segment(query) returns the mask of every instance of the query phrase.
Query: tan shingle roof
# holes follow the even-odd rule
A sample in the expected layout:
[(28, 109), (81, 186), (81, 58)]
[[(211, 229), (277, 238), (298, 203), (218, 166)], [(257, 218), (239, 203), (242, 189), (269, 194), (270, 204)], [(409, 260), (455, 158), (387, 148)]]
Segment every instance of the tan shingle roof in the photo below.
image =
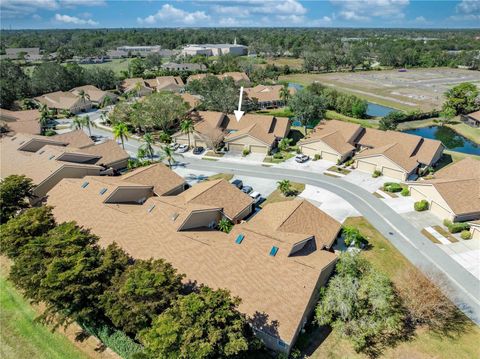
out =
[[(237, 227), (241, 230), (242, 226), (236, 226), (230, 235), (216, 231), (196, 230), (178, 232), (172, 216), (180, 210), (172, 201), (173, 197), (150, 197), (143, 205), (103, 204), (99, 191), (105, 184), (95, 182), (95, 177), (86, 188), (81, 188), (82, 180), (67, 179), (60, 182), (50, 193), (48, 204), (54, 207), (53, 212), (58, 222), (74, 220), (100, 237), (100, 243), (103, 247), (115, 241), (135, 258), (163, 258), (187, 276), (189, 280), (205, 284), (214, 288), (227, 288), (232, 294), (243, 299), (239, 309), (250, 317), (256, 326), (288, 343), (292, 341), (297, 330), (302, 323), (309, 302), (318, 289), (316, 286), (322, 271), (336, 260), (335, 254), (322, 250), (315, 250), (308, 254), (287, 257), (286, 251), (280, 250), (276, 256), (269, 255), (272, 246), (279, 242), (272, 238), (245, 233), (245, 238), (241, 244), (236, 244)], [(157, 206), (149, 212), (153, 204)]]
[(80, 97), (70, 92), (57, 91), (52, 93), (45, 94), (41, 96), (35, 97), (35, 101), (36, 100), (41, 103), (46, 105), (50, 108), (61, 109), (68, 110), (80, 101)]
[[(250, 99), (257, 98), (260, 102), (273, 101), (281, 101), (280, 91), (284, 87), (281, 85), (273, 85), (269, 86), (263, 85), (258, 85), (252, 88), (244, 88), (245, 93)], [(290, 95), (292, 95), (297, 91), (293, 88), (289, 88)]]
[(148, 79), (144, 81), (151, 87), (154, 88), (158, 91), (166, 90), (177, 91), (183, 88), (184, 84), (180, 76), (163, 76), (161, 77), (157, 77), (153, 79)]
[(40, 116), (40, 112), (35, 109), (31, 110), (19, 111), (11, 111), (3, 109), (0, 109), (0, 122), (7, 126), (10, 131), (17, 133), (40, 134), (41, 130), (39, 122)]
[(185, 184), (185, 180), (162, 163), (152, 164), (152, 165), (136, 169), (122, 176), (121, 179), (128, 182), (132, 182), (142, 184), (150, 184), (154, 186), (154, 192), (159, 196), (165, 195), (179, 187)]
[(477, 178), (472, 178), (468, 179), (437, 179), (422, 181), (421, 184), (432, 184), (456, 215), (478, 212), (480, 213), (480, 180)]
[(480, 161), (474, 159), (469, 157), (467, 157), (459, 161), (451, 164), (441, 169), (434, 174), (435, 178), (439, 178), (458, 179), (475, 178), (480, 179)]
[(190, 105), (190, 109), (192, 109), (196, 108), (199, 104), (200, 103), (200, 99), (197, 97), (188, 93), (184, 93), (180, 95), (183, 100)]
[(220, 79), (226, 78), (227, 77), (231, 77), (234, 81), (235, 82), (239, 82), (243, 81), (246, 82), (250, 82), (250, 80), (248, 76), (243, 72), (228, 72), (218, 75), (214, 75), (210, 73), (206, 74), (198, 74), (190, 75), (187, 79), (187, 83), (193, 80), (201, 80), (208, 76), (215, 76)]
[(51, 136), (51, 139), (64, 142), (68, 144), (68, 146), (77, 148), (81, 148), (89, 146), (94, 145), (94, 141), (82, 130), (76, 130), (68, 132)]
[(467, 115), (467, 116), (472, 118), (478, 121), (480, 121), (480, 111), (476, 111), (476, 112), (471, 113)]
[(84, 85), (86, 86), (82, 86), (71, 89), (70, 92), (75, 93), (73, 94), (79, 95), (81, 91), (83, 91), (88, 95), (90, 100), (94, 102), (99, 102), (103, 101), (104, 97), (107, 96), (113, 98), (117, 96), (112, 93), (105, 91), (102, 90), (92, 85)]
[(115, 141), (109, 139), (102, 143), (89, 146), (81, 149), (82, 152), (96, 155), (101, 156), (97, 163), (102, 164), (108, 167), (116, 163), (129, 158), (129, 154)]

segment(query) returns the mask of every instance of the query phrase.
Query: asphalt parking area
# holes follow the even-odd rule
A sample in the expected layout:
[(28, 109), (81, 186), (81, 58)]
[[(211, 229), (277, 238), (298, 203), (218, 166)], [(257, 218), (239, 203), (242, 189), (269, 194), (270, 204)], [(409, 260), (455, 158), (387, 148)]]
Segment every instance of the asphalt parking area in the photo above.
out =
[(231, 180), (238, 179), (242, 181), (244, 186), (248, 185), (252, 187), (254, 192), (255, 191), (259, 192), (262, 196), (264, 198), (268, 197), (277, 187), (276, 181), (268, 179), (248, 176), (234, 176)]

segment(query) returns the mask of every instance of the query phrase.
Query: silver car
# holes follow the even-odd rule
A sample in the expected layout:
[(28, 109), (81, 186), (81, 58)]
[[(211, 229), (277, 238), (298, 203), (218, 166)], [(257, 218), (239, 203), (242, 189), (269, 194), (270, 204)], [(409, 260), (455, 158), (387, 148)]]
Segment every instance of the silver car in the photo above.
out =
[(187, 144), (181, 144), (176, 151), (179, 153), (184, 153), (188, 151), (189, 147)]

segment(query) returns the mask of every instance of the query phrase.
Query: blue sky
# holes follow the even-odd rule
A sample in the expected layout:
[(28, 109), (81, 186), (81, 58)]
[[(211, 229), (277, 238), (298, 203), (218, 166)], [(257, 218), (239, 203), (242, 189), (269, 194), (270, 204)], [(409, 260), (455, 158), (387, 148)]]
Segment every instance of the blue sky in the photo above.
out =
[(432, 28), (480, 28), (480, 0), (435, 1), (399, 0), (327, 0), (323, 1), (279, 0), (233, 0), (227, 1), (205, 0), (149, 0), (145, 1), (105, 0), (0, 0), (0, 12), (1, 28), (6, 29), (39, 28), (93, 28), (148, 27), (283, 27), (291, 26), (300, 27), (399, 27)]

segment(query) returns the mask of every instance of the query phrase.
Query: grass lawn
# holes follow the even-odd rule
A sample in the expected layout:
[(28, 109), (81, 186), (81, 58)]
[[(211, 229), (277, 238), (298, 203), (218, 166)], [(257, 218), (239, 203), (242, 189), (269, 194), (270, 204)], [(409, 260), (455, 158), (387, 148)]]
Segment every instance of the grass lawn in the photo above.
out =
[[(469, 320), (462, 334), (454, 334), (450, 336), (443, 336), (421, 329), (416, 331), (416, 335), (410, 341), (401, 343), (396, 347), (387, 349), (381, 357), (389, 359), (406, 358), (425, 359), (429, 358), (462, 359), (476, 358), (480, 357), (480, 329)], [(368, 239), (372, 249), (361, 252), (377, 269), (387, 274), (394, 283), (399, 282), (402, 272), (412, 264), (370, 224), (362, 217), (351, 217), (346, 220), (344, 225), (351, 225), (357, 227)], [(299, 341), (303, 346), (311, 359), (336, 358), (368, 358), (364, 355), (355, 353), (348, 341), (340, 337), (334, 329), (328, 336), (328, 331), (317, 327), (308, 332)]]
[(293, 117), (294, 115), (294, 113), (287, 107), (282, 107), (284, 108), (270, 109), (256, 111), (256, 113), (264, 115), (269, 115), (277, 117)]
[(82, 353), (63, 335), (57, 332), (52, 333), (47, 327), (34, 321), (38, 314), (12, 285), (12, 284), (6, 280), (7, 273), (2, 269), (0, 276), (0, 348), (0, 358), (31, 359), (67, 359), (87, 359), (89, 357)]
[(431, 227), (434, 229), (440, 234), (446, 238), (451, 242), (453, 243), (458, 242), (458, 239), (456, 238), (449, 232), (442, 227), (438, 225)]
[(127, 58), (129, 59), (114, 59), (108, 62), (103, 63), (99, 64), (80, 64), (81, 67), (88, 68), (98, 67), (101, 68), (110, 69), (114, 71), (116, 75), (122, 74), (121, 73), (121, 71), (127, 71), (129, 62), (131, 62), (132, 58)]
[(303, 66), (304, 60), (300, 58), (284, 57), (280, 57), (276, 58), (267, 58), (267, 64), (272, 64), (278, 66), (283, 66), (288, 65), (290, 68), (295, 69), (301, 69)]
[(261, 203), (260, 207), (262, 207), (262, 208), (266, 205), (270, 203), (274, 203), (279, 202), (292, 200), (296, 198), (296, 196), (302, 192), (305, 188), (305, 184), (301, 183), (291, 182), (292, 191), (296, 193), (297, 195), (293, 195), (287, 197), (283, 195), (279, 189), (277, 189), (270, 194), (266, 199), (265, 201)]
[(221, 179), (223, 179), (227, 181), (229, 181), (233, 178), (233, 174), (229, 173), (219, 173), (214, 175), (213, 175), (207, 178), (209, 179), (206, 180), (211, 181)]
[(377, 128), (378, 126), (378, 122), (377, 120), (365, 119), (359, 119), (347, 116), (336, 112), (331, 110), (327, 110), (325, 114), (325, 118), (338, 120), (348, 122), (359, 124), (364, 127), (373, 128)]
[(263, 162), (268, 163), (281, 163), (295, 156), (295, 152), (290, 152), (280, 151), (281, 155), (282, 153), (282, 158), (275, 158), (272, 156), (266, 156)]
[(424, 229), (422, 229), (421, 233), (427, 238), (434, 243), (439, 244), (441, 244), (441, 242), (436, 239), (433, 235), (426, 230)]

